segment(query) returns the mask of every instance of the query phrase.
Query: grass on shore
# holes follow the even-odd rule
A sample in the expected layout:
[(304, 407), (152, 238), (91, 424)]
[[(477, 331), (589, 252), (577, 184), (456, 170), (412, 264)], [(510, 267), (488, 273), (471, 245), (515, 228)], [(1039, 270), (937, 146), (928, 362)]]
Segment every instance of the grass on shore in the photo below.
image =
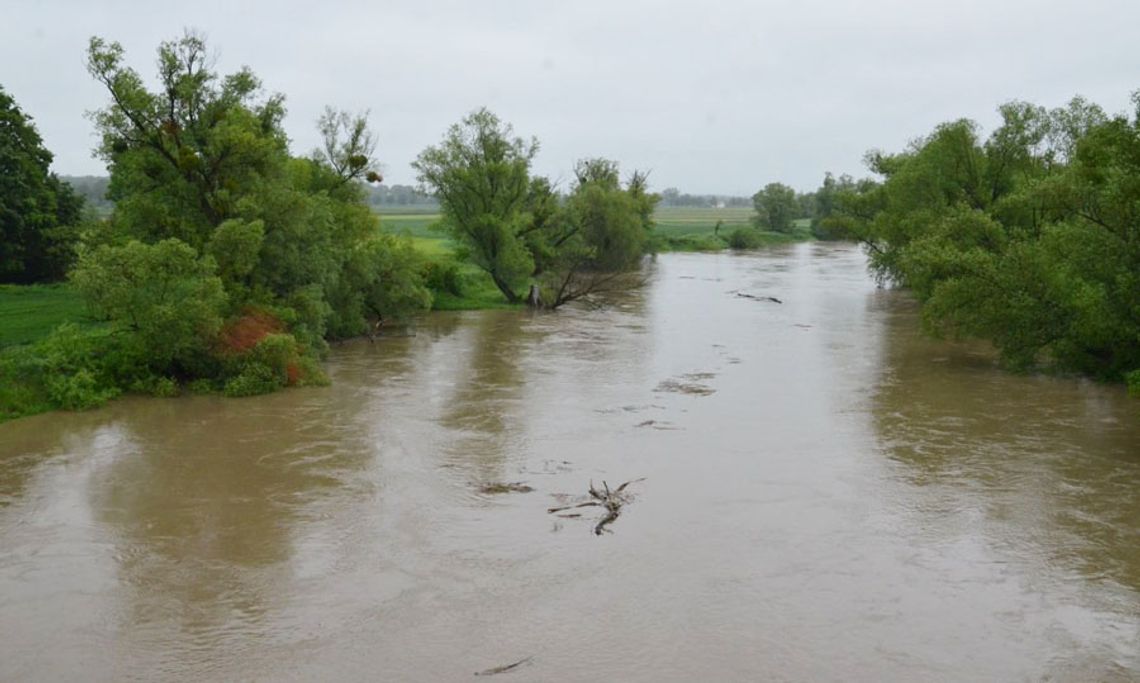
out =
[(45, 337), (58, 326), (66, 322), (71, 322), (84, 326), (94, 326), (100, 324), (91, 318), (79, 294), (67, 284), (46, 285), (0, 285), (0, 349), (32, 343)]

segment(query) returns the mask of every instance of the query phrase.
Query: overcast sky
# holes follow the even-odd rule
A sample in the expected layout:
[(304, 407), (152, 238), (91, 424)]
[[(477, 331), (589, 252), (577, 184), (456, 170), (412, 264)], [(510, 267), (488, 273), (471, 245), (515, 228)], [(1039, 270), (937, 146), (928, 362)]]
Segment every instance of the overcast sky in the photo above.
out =
[(1057, 107), (1079, 92), (1114, 113), (1130, 110), (1129, 93), (1140, 88), (1140, 0), (824, 0), (712, 2), (495, 1), (247, 2), (241, 0), (177, 3), (118, 1), (6, 0), (0, 29), (0, 83), (34, 120), (54, 158), (57, 173), (103, 174), (103, 164), (90, 155), (96, 139), (83, 112), (105, 106), (107, 97), (85, 71), (85, 47), (92, 34), (123, 43), (129, 64), (152, 79), (157, 45), (191, 27), (203, 32), (226, 74), (248, 64), (270, 90), (287, 95), (286, 125), (295, 153), (306, 153), (316, 145), (314, 122), (326, 104), (353, 111), (369, 109), (388, 183), (415, 183), (410, 161), (468, 111), (485, 105), (542, 145), (535, 171), (565, 181), (576, 158), (601, 155), (618, 160), (624, 170), (649, 169), (655, 189), (674, 186), (691, 193), (750, 194), (768, 182), (781, 181), (803, 190), (817, 187), (825, 170), (862, 175), (861, 155), (870, 148), (896, 150), (942, 121), (967, 117), (993, 128), (997, 104), (1014, 98)]

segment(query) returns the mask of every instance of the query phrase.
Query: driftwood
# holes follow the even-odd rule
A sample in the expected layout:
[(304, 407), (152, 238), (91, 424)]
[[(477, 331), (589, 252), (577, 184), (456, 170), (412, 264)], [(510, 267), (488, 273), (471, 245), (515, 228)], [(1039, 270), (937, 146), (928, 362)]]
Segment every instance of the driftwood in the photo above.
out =
[(480, 493), (487, 495), (503, 494), (508, 493), (528, 493), (534, 491), (533, 487), (529, 486), (522, 482), (494, 482), (487, 483), (479, 487)]
[(765, 301), (780, 304), (784, 303), (780, 299), (769, 296), (760, 296), (738, 291), (733, 291), (732, 294), (739, 298), (744, 298), (757, 301)]
[[(607, 482), (603, 481), (603, 490), (596, 489), (591, 480), (588, 492), (591, 500), (572, 505), (549, 508), (548, 513), (558, 513), (585, 507), (600, 507), (605, 510), (605, 514), (594, 528), (595, 535), (600, 535), (604, 532), (610, 531), (606, 527), (614, 522), (620, 516), (621, 508), (631, 500), (629, 494), (623, 492), (632, 483), (644, 481), (644, 478), (627, 481), (611, 491)], [(577, 513), (558, 515), (568, 518), (581, 516)]]
[(534, 656), (530, 656), (513, 663), (488, 669), (474, 674), (476, 676), (487, 676), (510, 672), (519, 667), (532, 661)]

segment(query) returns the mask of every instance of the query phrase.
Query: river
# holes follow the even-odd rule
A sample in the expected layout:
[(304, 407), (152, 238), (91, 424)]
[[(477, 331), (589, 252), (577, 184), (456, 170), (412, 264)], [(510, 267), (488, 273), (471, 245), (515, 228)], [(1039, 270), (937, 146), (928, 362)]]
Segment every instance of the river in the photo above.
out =
[[(123, 399), (92, 412), (47, 414), (0, 425), (0, 680), (310, 680), (449, 681), (521, 661), (500, 677), (518, 681), (826, 681), (1140, 681), (1140, 404), (1119, 388), (1075, 379), (1007, 374), (985, 346), (926, 339), (906, 295), (874, 287), (858, 249), (845, 245), (802, 244), (753, 254), (662, 255), (650, 266), (647, 286), (613, 298), (604, 308), (572, 307), (553, 314), (507, 311), (432, 314), (409, 334), (336, 347), (328, 363), (333, 385), (252, 398)], [(586, 501), (588, 488), (629, 482), (620, 516), (596, 534), (602, 510), (588, 506), (552, 514), (548, 508)], [(533, 491), (496, 493), (484, 486), (518, 482)]]

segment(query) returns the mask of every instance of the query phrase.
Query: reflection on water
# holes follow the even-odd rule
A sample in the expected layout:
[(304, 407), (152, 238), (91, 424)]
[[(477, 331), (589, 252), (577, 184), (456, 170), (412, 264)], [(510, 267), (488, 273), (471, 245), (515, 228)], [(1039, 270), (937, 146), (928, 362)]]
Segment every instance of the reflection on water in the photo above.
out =
[(1140, 592), (1140, 500), (1134, 493), (1140, 490), (1140, 403), (1121, 398), (1121, 391), (1082, 380), (1012, 376), (995, 370), (994, 355), (981, 345), (939, 343), (918, 334), (916, 310), (906, 301), (896, 301), (887, 314), (892, 333), (886, 337), (886, 353), (890, 361), (876, 394), (874, 412), (876, 428), (889, 456), (905, 466), (907, 480), (923, 488), (924, 504), (939, 507), (946, 527), (958, 526), (972, 534), (983, 533), (1006, 546), (1015, 558), (1037, 553), (1037, 561), (1064, 566), (1090, 580), (1119, 582), (1123, 588)]
[[(612, 296), (601, 309), (571, 308), (554, 314), (496, 311), (429, 315), (408, 335), (338, 346), (329, 363), (334, 385), (247, 399), (128, 399), (91, 413), (46, 415), (0, 425), (0, 679), (453, 680), (531, 656), (512, 676), (520, 680), (1127, 680), (1140, 677), (1140, 405), (1114, 386), (1001, 373), (985, 347), (925, 340), (905, 296), (873, 287), (858, 251), (846, 246), (798, 245), (750, 255), (665, 255), (650, 266), (648, 287)], [(613, 535), (594, 537), (590, 519), (555, 519), (545, 509), (590, 484), (643, 478)], [(482, 484), (523, 480), (533, 492), (487, 495)], [(699, 384), (703, 391), (661, 390)]]

